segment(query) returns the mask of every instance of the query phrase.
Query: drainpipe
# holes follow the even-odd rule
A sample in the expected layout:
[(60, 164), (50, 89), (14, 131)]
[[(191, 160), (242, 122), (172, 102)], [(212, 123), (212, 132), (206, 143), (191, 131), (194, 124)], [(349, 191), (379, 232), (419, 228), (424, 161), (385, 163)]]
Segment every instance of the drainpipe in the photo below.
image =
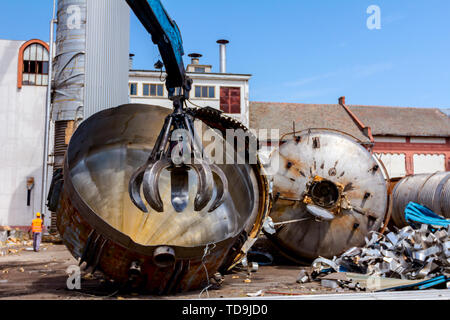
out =
[(52, 81), (53, 64), (54, 48), (54, 27), (57, 22), (56, 17), (56, 0), (53, 0), (53, 12), (52, 19), (50, 23), (50, 33), (49, 50), (50, 48), (49, 57), (49, 67), (48, 72), (49, 76), (47, 88), (47, 96), (46, 107), (45, 124), (44, 145), (43, 160), (42, 181), (41, 200), (40, 213), (46, 215), (46, 205), (48, 180), (48, 168), (49, 164), (48, 160), (49, 154), (49, 133), (50, 117), (51, 103)]
[(347, 112), (359, 128), (364, 134), (364, 135), (368, 137), (372, 145), (373, 146), (375, 142), (372, 133), (371, 128), (367, 126), (351, 111), (348, 107), (345, 102), (345, 98), (344, 96), (339, 98), (339, 105), (341, 105)]

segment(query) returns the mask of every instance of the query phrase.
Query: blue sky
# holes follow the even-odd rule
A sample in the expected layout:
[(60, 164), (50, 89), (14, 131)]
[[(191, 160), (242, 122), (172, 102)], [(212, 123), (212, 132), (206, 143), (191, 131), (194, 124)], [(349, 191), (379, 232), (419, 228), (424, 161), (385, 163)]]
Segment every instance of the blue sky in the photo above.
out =
[[(335, 103), (340, 95), (345, 95), (349, 104), (405, 106), (450, 108), (450, 1), (446, 0), (289, 0), (280, 1), (258, 0), (229, 0), (225, 1), (197, 0), (163, 0), (166, 9), (177, 22), (182, 32), (186, 53), (198, 52), (204, 55), (201, 61), (213, 65), (213, 70), (218, 72), (219, 50), (215, 41), (221, 37), (231, 40), (228, 50), (228, 71), (234, 73), (249, 73), (253, 75), (250, 85), (251, 101), (267, 101), (313, 103)], [(52, 0), (0, 0), (0, 38), (26, 40), (32, 38), (48, 39), (48, 24), (51, 14)], [(131, 52), (135, 54), (135, 68), (144, 69), (151, 68), (158, 58), (158, 51), (137, 19), (131, 15)], [(381, 30), (369, 30), (366, 25), (368, 6), (375, 4), (381, 8)]]

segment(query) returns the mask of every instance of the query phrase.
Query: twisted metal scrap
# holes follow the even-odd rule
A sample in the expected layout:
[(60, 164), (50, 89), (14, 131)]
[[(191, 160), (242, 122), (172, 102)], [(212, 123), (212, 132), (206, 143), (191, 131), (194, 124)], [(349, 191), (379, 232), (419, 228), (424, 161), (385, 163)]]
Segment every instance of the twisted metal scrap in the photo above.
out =
[(424, 224), (420, 228), (416, 230), (409, 226), (402, 229), (396, 233), (392, 232), (385, 236), (374, 232), (371, 233), (369, 238), (366, 238), (366, 246), (363, 248), (352, 248), (348, 250), (338, 258), (332, 259), (332, 264), (350, 272), (355, 271), (362, 271), (369, 275), (412, 280), (432, 278), (441, 275), (450, 276), (450, 246), (449, 227), (436, 230), (432, 227)]

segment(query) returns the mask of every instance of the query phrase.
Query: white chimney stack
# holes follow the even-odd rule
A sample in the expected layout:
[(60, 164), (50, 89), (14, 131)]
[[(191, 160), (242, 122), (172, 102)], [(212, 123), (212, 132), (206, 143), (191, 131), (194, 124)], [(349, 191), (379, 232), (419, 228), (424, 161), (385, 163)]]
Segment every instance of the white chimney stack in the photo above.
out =
[(226, 45), (230, 42), (227, 40), (222, 39), (217, 41), (217, 42), (220, 46), (220, 73), (226, 73)]
[(129, 54), (129, 70), (132, 70), (133, 68), (134, 56), (136, 55), (132, 54)]

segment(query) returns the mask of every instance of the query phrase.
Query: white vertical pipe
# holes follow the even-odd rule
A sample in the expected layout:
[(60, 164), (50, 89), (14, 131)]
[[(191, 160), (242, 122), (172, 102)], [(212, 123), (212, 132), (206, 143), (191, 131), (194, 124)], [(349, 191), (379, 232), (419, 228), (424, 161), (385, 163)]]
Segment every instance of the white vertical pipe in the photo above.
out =
[(223, 44), (221, 44), (220, 47), (220, 73), (226, 73), (226, 46)]
[(220, 46), (220, 73), (226, 73), (226, 45), (230, 42), (226, 40), (218, 40), (217, 42)]
[(48, 160), (49, 152), (48, 148), (49, 142), (49, 131), (50, 119), (51, 101), (52, 79), (53, 66), (54, 46), (54, 26), (57, 21), (56, 18), (56, 0), (53, 0), (53, 12), (52, 19), (50, 23), (50, 38), (49, 45), (50, 49), (49, 56), (48, 81), (47, 92), (46, 111), (45, 120), (44, 149), (43, 156), (42, 182), (41, 197), (41, 205), (40, 210), (43, 215), (47, 213), (46, 206), (48, 179)]

